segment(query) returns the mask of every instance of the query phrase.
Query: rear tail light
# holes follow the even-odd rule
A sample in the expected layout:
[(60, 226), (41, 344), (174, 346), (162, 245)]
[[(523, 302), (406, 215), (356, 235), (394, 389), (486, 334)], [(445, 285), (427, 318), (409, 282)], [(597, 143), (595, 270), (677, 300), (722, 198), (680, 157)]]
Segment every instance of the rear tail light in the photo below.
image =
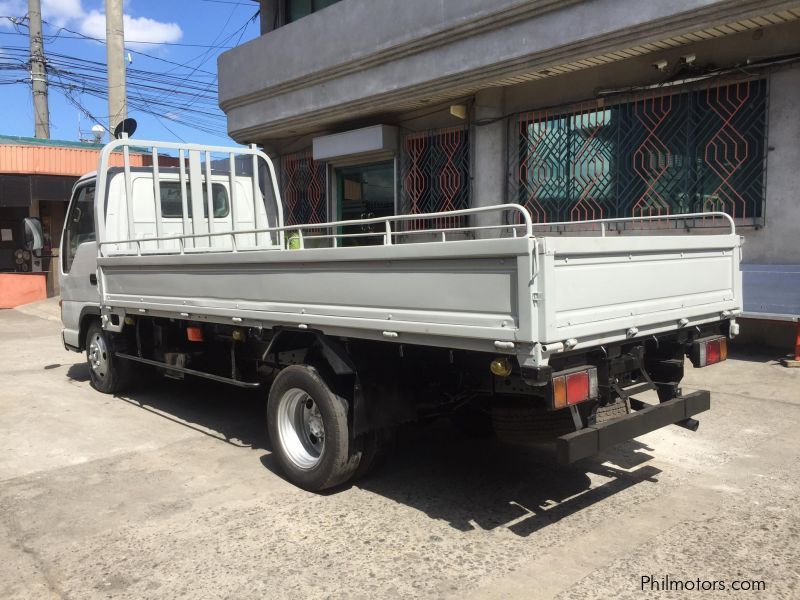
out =
[(552, 409), (560, 409), (596, 398), (598, 394), (597, 370), (593, 367), (589, 368), (583, 367), (576, 369), (554, 373), (551, 381), (552, 399)]
[(692, 346), (690, 357), (694, 367), (703, 367), (723, 361), (727, 359), (727, 339), (723, 336), (714, 336), (716, 337), (705, 338), (695, 341)]

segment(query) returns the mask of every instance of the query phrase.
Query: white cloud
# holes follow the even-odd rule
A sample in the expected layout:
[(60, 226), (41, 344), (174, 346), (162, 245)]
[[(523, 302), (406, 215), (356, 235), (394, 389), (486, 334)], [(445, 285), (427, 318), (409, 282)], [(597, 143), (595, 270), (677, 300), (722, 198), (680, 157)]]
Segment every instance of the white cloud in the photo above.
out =
[[(42, 0), (43, 19), (52, 26), (73, 28), (88, 36), (103, 40), (105, 39), (105, 13), (98, 10), (85, 11), (81, 0)], [(183, 35), (181, 27), (175, 22), (163, 22), (143, 16), (135, 17), (126, 12), (124, 16), (124, 26), (126, 46), (134, 48), (144, 48), (165, 43), (173, 43), (179, 41)], [(27, 13), (27, 2), (23, 0), (0, 0), (0, 17), (9, 17), (23, 18)], [(8, 19), (0, 18), (0, 28), (10, 28), (14, 25)], [(129, 2), (124, 2), (126, 8)]]
[[(62, 27), (83, 17), (86, 13), (83, 9), (81, 0), (42, 0), (42, 16), (44, 20), (58, 27)], [(0, 0), (0, 16), (12, 16), (20, 18), (25, 17), (29, 11), (26, 0)], [(9, 19), (2, 19), (0, 26), (5, 25), (10, 25)]]
[[(153, 46), (153, 44), (172, 43), (179, 41), (182, 37), (182, 29), (175, 23), (164, 23), (145, 17), (134, 17), (124, 14), (124, 29), (126, 46), (135, 47)], [(80, 31), (85, 35), (105, 40), (105, 14), (93, 9), (82, 18), (79, 27)], [(136, 42), (146, 42), (142, 44)]]
[(27, 13), (27, 4), (22, 0), (0, 0), (0, 28), (10, 28), (13, 26), (11, 21), (5, 17), (10, 17), (23, 18)]
[(85, 14), (81, 0), (42, 0), (42, 12), (44, 20), (58, 27), (63, 27), (78, 19), (82, 18)]
[(124, 21), (125, 35), (126, 39), (134, 40), (140, 42), (171, 43), (177, 42), (182, 38), (183, 32), (179, 25), (175, 23), (164, 23), (145, 17), (132, 17), (125, 14)]

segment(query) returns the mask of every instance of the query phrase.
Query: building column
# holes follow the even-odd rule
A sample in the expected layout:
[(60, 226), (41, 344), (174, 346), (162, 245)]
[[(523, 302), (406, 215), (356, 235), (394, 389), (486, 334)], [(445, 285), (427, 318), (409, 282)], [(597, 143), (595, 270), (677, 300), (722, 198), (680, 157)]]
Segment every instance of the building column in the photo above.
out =
[[(476, 92), (473, 116), (473, 124), (474, 139), (472, 164), (473, 170), (472, 207), (480, 207), (506, 203), (507, 159), (507, 124), (504, 118), (504, 88), (492, 88)], [(504, 216), (500, 211), (476, 216), (475, 224), (481, 226), (500, 224), (504, 223)], [(491, 237), (497, 236), (492, 232)]]
[(743, 250), (744, 262), (762, 264), (787, 264), (800, 265), (800, 192), (800, 174), (797, 169), (800, 164), (800, 105), (797, 101), (797, 93), (800, 88), (800, 66), (794, 65), (773, 72), (770, 76), (769, 88), (767, 157), (766, 178), (765, 226), (759, 230), (743, 230), (746, 240)]

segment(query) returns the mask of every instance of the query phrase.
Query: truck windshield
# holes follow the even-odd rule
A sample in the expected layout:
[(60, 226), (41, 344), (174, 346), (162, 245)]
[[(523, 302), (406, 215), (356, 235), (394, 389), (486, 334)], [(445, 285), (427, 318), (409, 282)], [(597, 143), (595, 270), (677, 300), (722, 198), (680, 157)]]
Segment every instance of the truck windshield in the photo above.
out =
[(64, 252), (62, 256), (64, 273), (69, 272), (79, 246), (86, 242), (96, 241), (94, 216), (95, 208), (94, 203), (95, 187), (92, 183), (76, 190), (76, 195), (70, 209), (65, 228)]
[[(183, 217), (180, 182), (175, 181), (162, 181), (159, 186), (160, 190), (162, 218), (179, 218)], [(230, 210), (227, 191), (224, 185), (217, 183), (212, 183), (212, 189), (214, 218), (224, 218), (228, 216)], [(188, 211), (188, 218), (192, 218), (192, 199), (190, 186), (186, 185), (186, 199)], [(203, 206), (204, 218), (208, 218), (207, 186), (203, 183)]]

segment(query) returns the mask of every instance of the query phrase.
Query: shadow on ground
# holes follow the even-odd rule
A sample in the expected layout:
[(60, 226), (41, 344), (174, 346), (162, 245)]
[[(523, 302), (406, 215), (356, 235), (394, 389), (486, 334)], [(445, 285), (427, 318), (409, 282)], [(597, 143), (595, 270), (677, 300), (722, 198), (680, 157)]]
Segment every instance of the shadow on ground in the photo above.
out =
[[(610, 451), (567, 467), (555, 466), (551, 456), (540, 450), (507, 446), (492, 438), (478, 440), (467, 437), (443, 420), (427, 425), (411, 426), (401, 429), (395, 448), (386, 463), (372, 475), (357, 482), (354, 486), (422, 511), (432, 519), (443, 520), (459, 531), (504, 527), (521, 536), (526, 536), (635, 485), (655, 482), (660, 471), (647, 463), (651, 458), (648, 447), (636, 441), (627, 442)], [(138, 388), (114, 398), (226, 443), (245, 448), (270, 449), (266, 434), (265, 392), (235, 389), (223, 384), (190, 378), (182, 382), (164, 379), (138, 383)], [(86, 381), (90, 378), (85, 362), (70, 366), (66, 376), (75, 381)], [(282, 476), (270, 453), (262, 455), (261, 462), (269, 470)]]
[(781, 359), (794, 356), (791, 354), (787, 353), (788, 349), (779, 349), (736, 343), (738, 344), (732, 344), (729, 350), (728, 358), (757, 363), (766, 364), (779, 365)]
[(644, 452), (648, 448), (635, 441), (623, 445), (611, 453), (567, 467), (557, 466), (550, 454), (541, 451), (505, 445), (493, 438), (477, 440), (463, 436), (445, 421), (422, 428), (409, 429), (403, 433), (393, 454), (381, 470), (354, 485), (422, 511), (432, 518), (446, 521), (456, 530), (469, 531), (477, 528), (487, 530), (504, 527), (521, 536), (527, 536), (548, 525), (642, 482), (655, 482), (660, 470), (643, 463), (653, 458)]
[[(266, 393), (262, 391), (242, 390), (217, 382), (190, 377), (182, 381), (162, 377), (153, 373), (136, 382), (132, 389), (114, 397), (119, 400), (224, 442), (240, 447), (268, 449), (266, 430)], [(88, 364), (76, 362), (67, 369), (67, 379), (78, 382), (86, 382), (90, 380)], [(96, 391), (98, 398), (108, 398)]]

